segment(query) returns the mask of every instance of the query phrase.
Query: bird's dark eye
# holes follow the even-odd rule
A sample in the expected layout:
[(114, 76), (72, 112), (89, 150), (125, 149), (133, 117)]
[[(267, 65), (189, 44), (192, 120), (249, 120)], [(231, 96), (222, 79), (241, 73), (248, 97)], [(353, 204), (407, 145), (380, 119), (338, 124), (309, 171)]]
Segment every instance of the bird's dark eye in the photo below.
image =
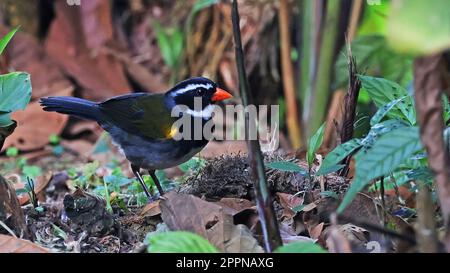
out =
[(201, 96), (206, 92), (202, 89), (197, 89), (196, 91), (196, 95)]

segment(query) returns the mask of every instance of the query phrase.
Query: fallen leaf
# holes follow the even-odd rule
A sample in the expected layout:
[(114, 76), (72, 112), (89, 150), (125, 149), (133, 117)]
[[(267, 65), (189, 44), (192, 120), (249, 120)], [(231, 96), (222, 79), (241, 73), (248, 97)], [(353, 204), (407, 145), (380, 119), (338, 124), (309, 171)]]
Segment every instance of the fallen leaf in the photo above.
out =
[(16, 120), (18, 125), (13, 134), (8, 137), (5, 142), (4, 148), (12, 146), (17, 147), (18, 149), (23, 151), (41, 148), (49, 142), (49, 136), (53, 134), (59, 135), (62, 131), (68, 119), (68, 115), (62, 115), (55, 112), (44, 112), (38, 102), (34, 102), (29, 104), (25, 110), (16, 112), (12, 114), (12, 119)]
[(150, 203), (145, 206), (144, 207), (141, 211), (140, 214), (140, 216), (147, 216), (151, 217), (156, 216), (161, 214), (160, 204), (160, 200), (156, 200), (158, 201), (152, 202)]
[(298, 206), (299, 206), (303, 203), (303, 199), (300, 197), (285, 193), (277, 192), (276, 195), (278, 198), (280, 204), (283, 208), (283, 213), (281, 217), (281, 220), (290, 219), (294, 217), (296, 213), (291, 209)]
[(224, 246), (225, 248), (225, 252), (230, 253), (262, 253), (264, 252), (263, 248), (259, 245), (257, 241), (253, 236), (250, 230), (244, 225), (226, 225), (232, 229), (230, 231), (224, 233), (229, 235), (229, 238), (225, 238), (225, 242)]
[(172, 191), (164, 195), (164, 199), (160, 201), (161, 215), (164, 222), (171, 230), (181, 230), (194, 232), (207, 240), (221, 251), (226, 252), (242, 251), (243, 252), (260, 252), (262, 249), (257, 247), (257, 240), (251, 236), (251, 232), (245, 226), (233, 224), (233, 217), (229, 214), (224, 213), (224, 209), (219, 204), (208, 202), (192, 195), (180, 194)]
[(30, 241), (12, 237), (13, 236), (1, 235), (0, 233), (0, 253), (47, 253), (51, 252), (49, 250), (31, 242)]
[(62, 1), (58, 1), (54, 4), (56, 16), (50, 26), (48, 34), (45, 43), (45, 47), (47, 52), (67, 74), (71, 76), (82, 87), (81, 92), (84, 98), (95, 100), (101, 100), (116, 95), (122, 94), (131, 90), (130, 86), (123, 70), (123, 65), (113, 57), (107, 55), (99, 50), (101, 46), (112, 44), (115, 42), (111, 35), (110, 6), (110, 1), (100, 1), (94, 0), (82, 7), (76, 6), (70, 6)]
[(312, 239), (316, 239), (317, 241), (321, 235), (324, 227), (324, 223), (323, 222), (313, 227), (308, 227), (309, 234)]
[(253, 202), (246, 199), (236, 198), (223, 198), (216, 203), (220, 205), (224, 208), (225, 212), (229, 214), (234, 215), (239, 212), (243, 210), (254, 206)]

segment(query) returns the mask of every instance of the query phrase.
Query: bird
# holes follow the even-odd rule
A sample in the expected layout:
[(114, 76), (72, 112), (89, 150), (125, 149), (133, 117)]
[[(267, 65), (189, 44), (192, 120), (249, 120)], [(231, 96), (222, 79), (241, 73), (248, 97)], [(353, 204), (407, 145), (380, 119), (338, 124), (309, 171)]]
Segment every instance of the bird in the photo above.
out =
[[(53, 96), (40, 98), (40, 103), (44, 111), (56, 112), (73, 116), (84, 119), (96, 121), (111, 137), (113, 143), (117, 145), (130, 163), (131, 170), (141, 185), (148, 198), (152, 197), (140, 173), (141, 169), (147, 170), (157, 187), (160, 197), (164, 195), (164, 191), (154, 171), (176, 166), (188, 160), (203, 149), (210, 140), (204, 137), (198, 138), (191, 137), (178, 139), (174, 138), (173, 124), (182, 116), (200, 120), (202, 127), (212, 119), (212, 108), (216, 103), (233, 97), (230, 93), (218, 87), (216, 83), (209, 79), (202, 77), (194, 77), (179, 82), (166, 92), (157, 94), (151, 93), (139, 92), (116, 96), (101, 102), (95, 102), (80, 98), (67, 96)], [(178, 116), (171, 113), (179, 104), (184, 106)], [(194, 107), (196, 99), (201, 101), (202, 108)], [(193, 128), (193, 132), (199, 128)], [(179, 131), (183, 131), (182, 126)]]

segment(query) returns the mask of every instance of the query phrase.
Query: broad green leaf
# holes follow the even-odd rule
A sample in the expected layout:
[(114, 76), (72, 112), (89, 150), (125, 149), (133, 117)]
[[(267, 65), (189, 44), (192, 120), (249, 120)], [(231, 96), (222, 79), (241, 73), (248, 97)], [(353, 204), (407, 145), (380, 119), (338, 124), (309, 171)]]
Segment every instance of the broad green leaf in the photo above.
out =
[(391, 46), (399, 52), (420, 55), (430, 55), (450, 48), (450, 6), (448, 0), (436, 0), (432, 1), (414, 0), (394, 0), (389, 13), (387, 27), (387, 38)]
[(386, 31), (387, 16), (390, 8), (390, 1), (386, 0), (368, 0), (366, 5), (364, 7), (364, 12), (362, 20), (358, 30), (358, 35), (365, 35), (380, 34), (385, 35)]
[(4, 36), (0, 41), (0, 56), (4, 50), (9, 42), (20, 27), (16, 27)]
[(392, 101), (379, 108), (377, 112), (375, 114), (371, 119), (370, 124), (372, 126), (379, 123), (388, 113), (394, 106), (403, 100), (407, 98), (406, 96)]
[(383, 135), (399, 128), (408, 127), (407, 123), (401, 120), (397, 120), (393, 119), (394, 120), (387, 120), (379, 123), (372, 126), (368, 134), (365, 138), (362, 139), (361, 143), (363, 146), (362, 150), (368, 150), (379, 137)]
[(294, 242), (282, 246), (277, 248), (274, 252), (275, 253), (327, 253), (327, 251), (317, 244), (316, 244), (312, 242)]
[(391, 117), (403, 119), (409, 122), (410, 124), (415, 125), (416, 121), (416, 115), (414, 106), (412, 98), (408, 94), (406, 90), (398, 84), (394, 82), (381, 78), (360, 75), (359, 78), (361, 82), (362, 86), (370, 95), (375, 104), (379, 108), (388, 103), (400, 98), (407, 97), (395, 105), (388, 115)]
[[(399, 186), (403, 185), (408, 182), (412, 180), (411, 179), (408, 175), (408, 171), (397, 171), (399, 172), (395, 172), (388, 176), (384, 179), (385, 190), (390, 190), (394, 188), (395, 186)], [(381, 181), (377, 181), (374, 185), (369, 186), (369, 191), (374, 192), (372, 191), (379, 190), (381, 187)]]
[(307, 162), (309, 167), (311, 167), (312, 166), (316, 151), (319, 149), (323, 142), (323, 138), (325, 129), (325, 122), (316, 132), (311, 138), (308, 144), (307, 157)]
[(315, 176), (327, 175), (328, 174), (333, 173), (345, 167), (345, 164), (336, 164), (338, 165), (334, 165), (323, 167), (321, 167), (321, 169), (319, 171), (315, 173)]
[(214, 246), (208, 241), (202, 237), (196, 234), (190, 232), (182, 231), (172, 231), (170, 232), (164, 232), (153, 234), (149, 234), (146, 239), (146, 242), (148, 245), (147, 251), (150, 253), (216, 253), (218, 252)]
[(266, 165), (269, 168), (276, 169), (281, 171), (292, 172), (297, 172), (304, 176), (306, 176), (308, 175), (306, 170), (305, 170), (296, 164), (292, 162), (288, 161), (277, 161), (275, 162), (271, 162)]
[[(365, 75), (377, 76), (381, 76), (386, 79), (399, 83), (401, 86), (405, 87), (412, 81), (412, 66), (413, 58), (408, 55), (400, 54), (392, 50), (388, 45), (385, 37), (378, 35), (368, 35), (357, 37), (351, 43), (352, 56), (355, 58), (358, 71), (363, 71)], [(334, 89), (347, 87), (348, 83), (348, 55), (346, 45), (344, 45), (335, 63), (335, 74)], [(364, 100), (363, 96), (365, 92), (360, 92), (359, 101)]]
[(339, 163), (349, 155), (354, 152), (357, 148), (361, 147), (361, 140), (357, 139), (353, 139), (349, 141), (342, 144), (338, 146), (326, 156), (322, 163), (320, 168), (316, 174), (317, 175), (323, 175), (329, 173), (330, 170), (333, 170), (334, 167), (339, 165)]
[(12, 125), (14, 122), (10, 118), (10, 114), (15, 111), (25, 109), (30, 100), (31, 96), (31, 87), (30, 76), (28, 73), (20, 72), (15, 72), (7, 74), (1, 75), (0, 76), (0, 127), (6, 127)]
[(382, 136), (376, 141), (370, 149), (366, 150), (360, 150), (355, 156), (356, 163), (355, 166), (355, 178), (351, 185), (338, 209), (338, 213), (341, 213), (357, 194), (360, 191), (374, 179), (383, 176), (385, 176), (394, 171), (400, 165), (414, 154), (421, 150), (422, 146), (420, 140), (418, 127), (407, 127), (397, 129)]

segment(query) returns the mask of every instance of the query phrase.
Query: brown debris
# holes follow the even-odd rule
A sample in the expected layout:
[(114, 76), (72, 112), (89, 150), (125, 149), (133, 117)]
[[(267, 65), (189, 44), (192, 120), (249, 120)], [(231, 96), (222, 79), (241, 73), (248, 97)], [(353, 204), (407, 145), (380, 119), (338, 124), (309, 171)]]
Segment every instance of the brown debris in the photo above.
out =
[[(1, 176), (0, 177), (0, 219), (8, 228), (12, 230), (17, 237), (22, 238), (28, 238), (29, 236), (27, 227), (25, 221), (24, 215), (22, 209), (16, 196), (15, 190), (12, 185)], [(7, 232), (3, 226), (0, 226), (0, 230), (3, 233)]]

